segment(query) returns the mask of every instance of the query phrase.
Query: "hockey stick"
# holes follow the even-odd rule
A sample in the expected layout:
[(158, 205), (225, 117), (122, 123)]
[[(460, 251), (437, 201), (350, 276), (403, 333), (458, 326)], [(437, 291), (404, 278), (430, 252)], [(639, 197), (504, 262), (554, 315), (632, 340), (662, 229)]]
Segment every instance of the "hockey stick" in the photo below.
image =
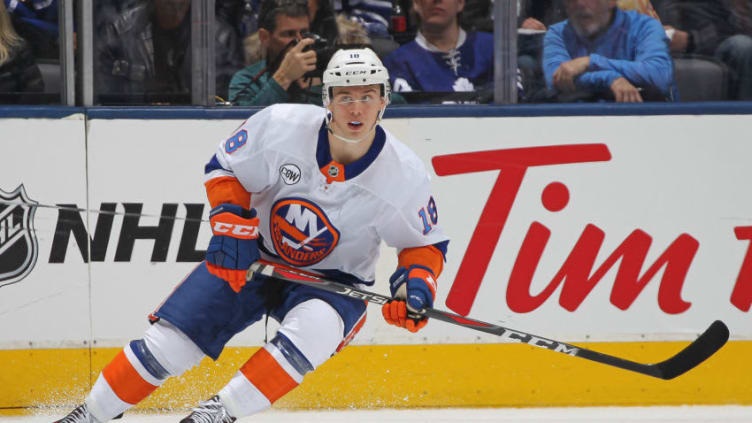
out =
[[(666, 380), (672, 379), (694, 368), (719, 350), (728, 340), (729, 330), (722, 321), (716, 320), (698, 338), (672, 357), (656, 364), (643, 364), (558, 341), (553, 340), (516, 330), (468, 318), (452, 313), (431, 308), (425, 308), (419, 312), (420, 315), (499, 336), (508, 341), (523, 343), (576, 357), (582, 358), (623, 369)], [(384, 304), (392, 300), (392, 298), (319, 277), (309, 273), (291, 269), (263, 261), (259, 261), (251, 265), (246, 275), (246, 280), (250, 282), (256, 273), (278, 280), (315, 287), (329, 292), (378, 304)]]

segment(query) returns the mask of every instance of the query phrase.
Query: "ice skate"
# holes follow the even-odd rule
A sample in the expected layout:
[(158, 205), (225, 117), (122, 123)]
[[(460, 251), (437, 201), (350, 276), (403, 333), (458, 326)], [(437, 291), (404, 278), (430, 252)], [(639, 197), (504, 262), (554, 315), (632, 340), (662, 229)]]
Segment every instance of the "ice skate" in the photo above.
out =
[(188, 416), (182, 419), (180, 423), (231, 423), (237, 419), (229, 415), (226, 409), (217, 395), (207, 400), (199, 403)]
[(89, 411), (85, 403), (78, 406), (66, 416), (63, 418), (54, 422), (55, 423), (100, 423)]

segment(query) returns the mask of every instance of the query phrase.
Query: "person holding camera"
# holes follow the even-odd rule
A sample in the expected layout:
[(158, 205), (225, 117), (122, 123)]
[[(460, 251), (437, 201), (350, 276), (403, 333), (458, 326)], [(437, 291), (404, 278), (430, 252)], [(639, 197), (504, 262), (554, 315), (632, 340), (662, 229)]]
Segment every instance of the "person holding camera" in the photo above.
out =
[(263, 106), (279, 103), (300, 103), (321, 105), (321, 78), (312, 76), (317, 66), (317, 53), (314, 47), (315, 40), (308, 33), (310, 29), (309, 7), (305, 0), (267, 0), (262, 3), (259, 15), (259, 25), (258, 36), (265, 58), (237, 72), (231, 80), (229, 91), (229, 99), (232, 104), (243, 106)]

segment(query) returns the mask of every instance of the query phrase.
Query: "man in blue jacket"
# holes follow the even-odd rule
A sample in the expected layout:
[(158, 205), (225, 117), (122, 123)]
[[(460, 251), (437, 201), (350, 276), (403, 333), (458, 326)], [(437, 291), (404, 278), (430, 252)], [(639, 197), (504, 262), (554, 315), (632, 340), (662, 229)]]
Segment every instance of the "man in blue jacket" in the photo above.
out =
[(616, 102), (642, 102), (646, 93), (657, 92), (661, 98), (672, 102), (678, 100), (678, 93), (668, 46), (669, 41), (660, 22), (653, 18), (634, 11), (626, 12), (617, 8), (615, 0), (564, 0), (565, 8), (569, 19), (551, 26), (544, 40), (543, 66), (547, 87), (563, 94), (586, 91), (603, 98), (612, 94)]

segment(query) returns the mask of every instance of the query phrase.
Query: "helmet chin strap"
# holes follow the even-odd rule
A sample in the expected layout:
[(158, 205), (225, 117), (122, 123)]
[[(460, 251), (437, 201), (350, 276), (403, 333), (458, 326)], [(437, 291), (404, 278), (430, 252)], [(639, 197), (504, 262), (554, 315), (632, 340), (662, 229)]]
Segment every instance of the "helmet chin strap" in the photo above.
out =
[(333, 130), (330, 125), (328, 127), (327, 125), (328, 132), (334, 136), (335, 137), (343, 141), (351, 144), (355, 144), (358, 143), (369, 136), (373, 131), (374, 127), (375, 129), (376, 124), (374, 124), (374, 125), (371, 130), (370, 130), (362, 137), (355, 139), (347, 138), (337, 134)]
[(331, 110), (327, 110), (326, 118), (326, 125), (328, 132), (337, 138), (343, 141), (351, 144), (355, 144), (360, 142), (370, 136), (375, 129), (376, 125), (380, 122), (384, 112), (386, 106), (385, 104), (379, 113), (376, 120), (372, 126), (366, 134), (359, 138), (353, 139), (345, 137), (335, 133), (331, 125), (331, 122), (333, 118)]

